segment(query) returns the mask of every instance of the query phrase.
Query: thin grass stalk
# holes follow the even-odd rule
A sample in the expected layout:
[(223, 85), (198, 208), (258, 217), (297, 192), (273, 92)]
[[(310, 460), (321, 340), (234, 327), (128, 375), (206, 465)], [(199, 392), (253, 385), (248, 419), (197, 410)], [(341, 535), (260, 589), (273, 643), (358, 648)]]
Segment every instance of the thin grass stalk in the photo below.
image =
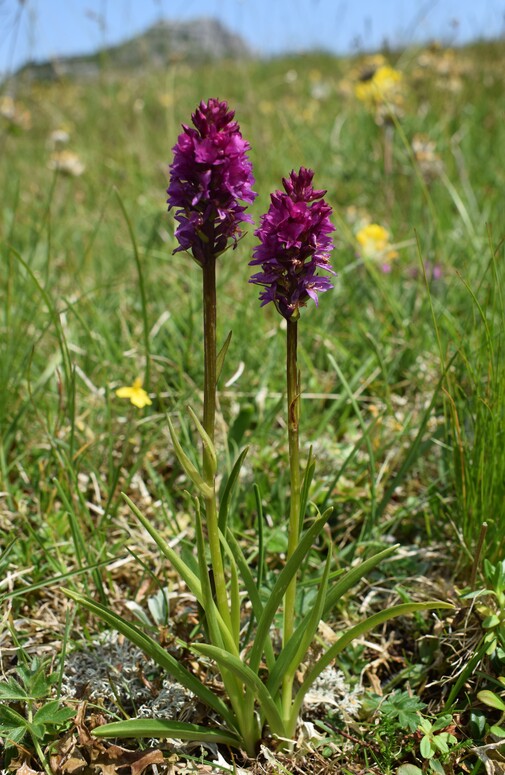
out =
[(359, 538), (359, 541), (366, 540), (373, 536), (377, 521), (377, 493), (375, 469), (375, 455), (369, 431), (358, 403), (355, 394), (349, 384), (338, 364), (331, 354), (328, 354), (328, 358), (340, 381), (348, 397), (350, 403), (355, 413), (363, 433), (363, 439), (367, 449), (370, 480), (370, 506), (369, 511), (363, 523)]
[(143, 329), (143, 336), (145, 356), (144, 385), (146, 390), (149, 391), (150, 383), (150, 377), (151, 357), (150, 352), (149, 329), (147, 310), (147, 296), (145, 288), (144, 275), (134, 231), (131, 221), (125, 206), (117, 190), (115, 192), (124, 217), (126, 222), (133, 250), (133, 254), (137, 271), (138, 283), (141, 305)]

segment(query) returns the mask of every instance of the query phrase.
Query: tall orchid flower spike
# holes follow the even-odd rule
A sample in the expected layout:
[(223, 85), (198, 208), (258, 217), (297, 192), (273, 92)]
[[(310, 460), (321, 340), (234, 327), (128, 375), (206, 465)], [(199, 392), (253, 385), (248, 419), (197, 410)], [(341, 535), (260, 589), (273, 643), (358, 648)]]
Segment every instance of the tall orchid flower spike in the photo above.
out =
[(298, 318), (300, 307), (304, 307), (310, 297), (318, 304), (318, 294), (334, 287), (329, 278), (318, 274), (318, 269), (335, 274), (329, 262), (329, 254), (333, 247), (330, 235), (335, 229), (330, 220), (331, 208), (323, 198), (326, 191), (312, 188), (313, 171), (302, 166), (298, 173), (292, 171), (289, 177), (283, 179), (284, 192), (278, 191), (271, 195), (271, 202), (268, 212), (261, 217), (260, 227), (254, 232), (261, 242), (254, 250), (251, 266), (261, 265), (262, 271), (252, 276), (249, 282), (265, 287), (260, 296), (263, 305), (273, 302), (281, 315), (288, 320)]
[(204, 380), (203, 431), (206, 441), (202, 448), (202, 467), (205, 515), (213, 576), (220, 615), (231, 629), (231, 618), (219, 531), (215, 486), (215, 462), (211, 453), (214, 442), (218, 365), (216, 343), (217, 308), (216, 285), (216, 259), (230, 244), (235, 248), (242, 233), (241, 227), (244, 222), (252, 222), (251, 216), (245, 214), (246, 204), (254, 201), (252, 166), (247, 156), (250, 145), (242, 136), (240, 128), (226, 102), (212, 98), (202, 103), (192, 115), (193, 127), (185, 125), (173, 149), (174, 156), (170, 169), (170, 183), (167, 191), (169, 208), (176, 208), (176, 237), (180, 245), (174, 252), (188, 250), (202, 269), (203, 342), (204, 346)]
[(167, 191), (169, 208), (177, 208), (175, 217), (179, 224), (176, 230), (176, 237), (180, 246), (174, 251), (189, 250), (202, 267), (209, 256), (216, 256), (225, 250), (231, 239), (235, 248), (241, 233), (240, 223), (253, 221), (240, 202), (252, 203), (257, 195), (252, 189), (253, 184), (252, 165), (247, 156), (250, 145), (242, 136), (240, 128), (226, 102), (211, 98), (206, 102), (202, 101), (192, 117), (193, 127), (185, 125), (173, 149), (174, 159), (170, 167), (170, 183)]

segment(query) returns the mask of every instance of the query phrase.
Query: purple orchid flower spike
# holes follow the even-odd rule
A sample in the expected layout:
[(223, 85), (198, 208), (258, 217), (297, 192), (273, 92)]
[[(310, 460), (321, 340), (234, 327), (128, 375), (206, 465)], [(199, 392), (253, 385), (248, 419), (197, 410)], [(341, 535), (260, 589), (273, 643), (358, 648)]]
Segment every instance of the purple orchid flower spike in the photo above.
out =
[(330, 220), (331, 208), (323, 199), (326, 190), (314, 190), (312, 185), (313, 171), (302, 166), (298, 173), (292, 171), (289, 177), (282, 180), (285, 192), (277, 191), (271, 195), (271, 202), (268, 212), (261, 217), (260, 226), (254, 233), (261, 241), (254, 251), (250, 266), (261, 265), (262, 270), (250, 278), (249, 282), (263, 286), (264, 290), (259, 294), (262, 305), (273, 302), (280, 313), (288, 320), (299, 316), (299, 309), (311, 298), (318, 304), (318, 294), (334, 287), (329, 278), (316, 274), (319, 269), (335, 274), (329, 262), (329, 252), (334, 248), (330, 234), (335, 230)]
[(241, 135), (240, 128), (226, 102), (210, 98), (207, 103), (202, 101), (192, 117), (194, 128), (185, 125), (173, 149), (174, 159), (170, 167), (170, 183), (167, 191), (169, 208), (177, 208), (175, 217), (178, 223), (175, 235), (180, 245), (174, 252), (185, 250), (191, 251), (196, 261), (203, 266), (208, 256), (216, 257), (227, 248), (231, 239), (235, 248), (241, 234), (240, 223), (252, 221), (251, 217), (245, 214), (246, 207), (238, 202), (252, 203), (257, 194), (252, 190), (254, 179), (252, 172), (252, 165), (247, 156), (250, 145)]

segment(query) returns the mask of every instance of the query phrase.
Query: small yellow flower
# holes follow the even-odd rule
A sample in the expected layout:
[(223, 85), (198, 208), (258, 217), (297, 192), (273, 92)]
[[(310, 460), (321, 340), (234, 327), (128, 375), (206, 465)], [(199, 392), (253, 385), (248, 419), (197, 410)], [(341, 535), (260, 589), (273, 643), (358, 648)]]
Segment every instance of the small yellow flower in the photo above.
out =
[(147, 393), (142, 387), (142, 380), (138, 378), (134, 380), (133, 385), (121, 387), (115, 391), (117, 396), (120, 398), (129, 398), (131, 403), (135, 406), (140, 409), (152, 404), (152, 402)]
[(360, 81), (356, 84), (355, 91), (357, 98), (367, 104), (374, 104), (388, 102), (395, 103), (401, 93), (401, 86), (403, 77), (402, 73), (387, 65), (379, 66), (369, 77), (367, 72), (365, 79)]
[(401, 116), (404, 98), (403, 79), (403, 74), (386, 64), (378, 66), (373, 65), (361, 74), (359, 80), (355, 85), (355, 95), (371, 112), (375, 113), (376, 123), (382, 124), (393, 116)]
[(384, 227), (378, 224), (373, 223), (362, 227), (355, 236), (360, 247), (360, 253), (363, 258), (382, 262), (382, 269), (386, 272), (390, 272), (390, 267), (389, 262), (397, 258), (399, 254), (390, 244), (389, 240), (390, 234)]

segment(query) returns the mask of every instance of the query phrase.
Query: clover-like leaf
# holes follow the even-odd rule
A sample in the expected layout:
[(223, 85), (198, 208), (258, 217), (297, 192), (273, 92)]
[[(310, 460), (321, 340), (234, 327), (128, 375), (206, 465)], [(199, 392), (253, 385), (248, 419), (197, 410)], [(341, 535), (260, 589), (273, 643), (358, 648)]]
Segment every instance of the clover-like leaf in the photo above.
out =
[(34, 723), (37, 723), (47, 725), (58, 725), (63, 724), (75, 716), (75, 710), (67, 707), (60, 707), (60, 704), (58, 700), (54, 700), (46, 703), (37, 711), (34, 717)]
[(426, 734), (421, 740), (420, 745), (420, 752), (424, 759), (428, 759), (432, 758), (435, 753), (435, 749), (433, 745), (432, 739)]

